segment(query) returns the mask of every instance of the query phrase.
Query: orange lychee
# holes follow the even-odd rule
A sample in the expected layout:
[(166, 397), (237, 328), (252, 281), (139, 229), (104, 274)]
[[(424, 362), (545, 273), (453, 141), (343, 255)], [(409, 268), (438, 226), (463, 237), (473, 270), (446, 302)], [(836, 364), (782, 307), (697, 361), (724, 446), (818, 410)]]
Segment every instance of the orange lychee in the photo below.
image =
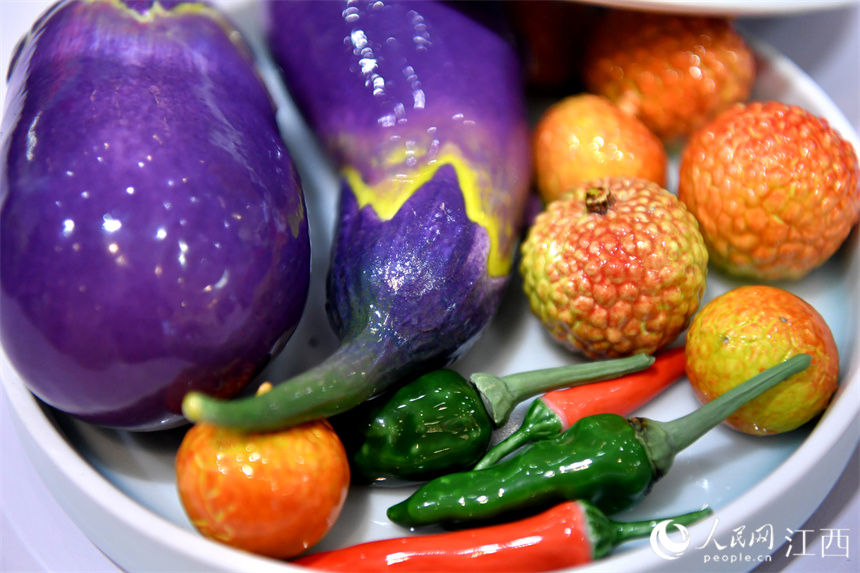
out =
[(727, 420), (727, 424), (743, 432), (756, 435), (773, 434), (790, 431), (808, 422), (825, 409), (837, 387), (839, 360), (836, 343), (824, 318), (807, 302), (787, 290), (767, 285), (749, 285), (733, 289), (707, 303), (694, 318), (686, 336), (687, 375), (696, 394), (702, 402), (709, 402), (749, 378), (797, 354), (806, 353), (813, 357), (809, 367), (739, 409)]
[(698, 220), (713, 264), (732, 274), (760, 280), (799, 279), (829, 259), (844, 241), (860, 215), (860, 169), (855, 149), (823, 119), (798, 106), (770, 101), (737, 105), (721, 114), (691, 137), (681, 156), (678, 195)]

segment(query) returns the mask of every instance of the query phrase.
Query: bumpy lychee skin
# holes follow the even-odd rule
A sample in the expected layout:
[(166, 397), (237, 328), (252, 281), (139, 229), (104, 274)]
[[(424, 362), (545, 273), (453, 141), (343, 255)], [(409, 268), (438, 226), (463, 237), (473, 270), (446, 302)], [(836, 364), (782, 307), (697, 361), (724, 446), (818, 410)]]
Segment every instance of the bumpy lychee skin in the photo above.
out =
[(599, 177), (620, 176), (645, 178), (665, 187), (668, 158), (662, 142), (639, 119), (624, 112), (605, 97), (592, 94), (577, 94), (560, 100), (546, 110), (535, 126), (532, 143), (535, 179), (538, 192), (545, 203), (558, 198), (571, 186)]
[(799, 279), (829, 259), (843, 242), (860, 215), (860, 172), (857, 155), (851, 143), (843, 139), (826, 121), (799, 107), (777, 102), (754, 102), (738, 105), (726, 111), (691, 137), (681, 157), (678, 195), (699, 221), (713, 264), (734, 275), (762, 280)]
[(637, 115), (658, 136), (668, 143), (680, 141), (724, 109), (748, 98), (755, 78), (755, 59), (751, 49), (727, 18), (692, 16), (612, 10), (605, 16), (593, 35), (584, 63), (585, 84), (589, 92), (605, 95), (627, 112)]
[(522, 246), (521, 272), (532, 311), (556, 340), (571, 350), (580, 351), (590, 358), (620, 357), (637, 353), (653, 353), (674, 341), (687, 326), (700, 304), (706, 282), (708, 256), (696, 220), (676, 197), (655, 183), (643, 179), (615, 177), (597, 179), (577, 186), (537, 216)]
[(743, 432), (755, 435), (775, 434), (790, 431), (811, 420), (826, 408), (837, 388), (839, 369), (838, 350), (831, 331), (822, 316), (809, 304), (789, 291), (766, 285), (756, 285), (736, 288), (714, 299), (703, 307), (693, 320), (686, 337), (687, 374), (696, 395), (703, 402), (708, 402), (758, 373), (797, 354), (806, 353), (813, 357), (808, 368), (768, 391), (735, 412), (725, 423)]

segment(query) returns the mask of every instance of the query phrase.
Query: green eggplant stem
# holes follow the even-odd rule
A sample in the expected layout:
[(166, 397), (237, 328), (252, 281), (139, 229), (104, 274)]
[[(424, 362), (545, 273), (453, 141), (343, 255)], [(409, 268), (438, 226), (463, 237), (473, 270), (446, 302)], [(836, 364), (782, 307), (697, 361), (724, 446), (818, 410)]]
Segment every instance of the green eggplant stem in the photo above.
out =
[(499, 377), (486, 373), (475, 373), (469, 378), (479, 391), (485, 406), (497, 427), (503, 426), (509, 419), (516, 406), (530, 397), (559, 388), (576, 386), (602, 380), (606, 380), (643, 370), (651, 366), (655, 360), (653, 356), (645, 354), (636, 354), (629, 357), (587, 362), (564, 366), (530, 371)]
[(658, 477), (668, 472), (676, 455), (733, 414), (739, 408), (791, 376), (806, 369), (811, 363), (812, 356), (805, 354), (798, 354), (762, 372), (700, 407), (696, 411), (669, 422), (663, 422), (642, 418), (631, 418), (630, 422), (634, 427), (641, 442), (648, 452)]
[(373, 341), (360, 335), (345, 342), (328, 358), (318, 365), (284, 382), (278, 384), (265, 393), (233, 400), (218, 399), (199, 392), (190, 392), (184, 398), (182, 404), (182, 414), (192, 422), (204, 422), (246, 431), (267, 431), (280, 429), (317, 419), (327, 418), (357, 406), (383, 390), (387, 382), (385, 373), (379, 371), (379, 364), (387, 364), (377, 344), (373, 346)]
[[(231, 400), (218, 399), (199, 392), (188, 392), (182, 403), (182, 414), (192, 422), (204, 422), (247, 431), (266, 431), (279, 429), (316, 419), (327, 418), (351, 409), (389, 388), (395, 381), (379, 370), (379, 365), (392, 362), (382, 359), (377, 337), (360, 335), (343, 343), (334, 354), (322, 363), (291, 379), (276, 385), (264, 394)], [(632, 357), (585, 363), (510, 375), (502, 378), (483, 373), (474, 374), (471, 378), (496, 425), (503, 425), (517, 404), (529, 397), (557, 388), (608, 379), (645, 369), (655, 362), (652, 356), (641, 354)]]

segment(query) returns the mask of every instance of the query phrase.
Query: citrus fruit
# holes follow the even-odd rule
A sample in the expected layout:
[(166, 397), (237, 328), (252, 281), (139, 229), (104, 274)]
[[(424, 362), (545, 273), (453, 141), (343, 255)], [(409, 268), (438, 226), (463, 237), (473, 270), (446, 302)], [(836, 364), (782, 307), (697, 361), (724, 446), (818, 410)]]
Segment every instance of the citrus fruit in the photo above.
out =
[(686, 336), (687, 375), (698, 398), (703, 402), (708, 402), (760, 372), (797, 354), (806, 353), (813, 357), (808, 368), (764, 393), (735, 412), (725, 423), (743, 432), (756, 435), (773, 434), (790, 431), (808, 422), (825, 409), (837, 387), (839, 368), (838, 350), (831, 331), (822, 316), (807, 302), (787, 290), (767, 285), (741, 286), (717, 297), (705, 305), (694, 318)]
[(182, 504), (193, 525), (205, 536), (236, 548), (276, 559), (285, 559), (298, 555), (324, 537), (340, 515), (349, 487), (349, 467), (344, 447), (328, 422), (320, 419), (283, 430), (265, 433), (247, 433), (204, 423), (195, 424), (185, 435), (176, 457), (177, 486)]
[(533, 135), (533, 151), (535, 175), (538, 192), (545, 203), (555, 200), (573, 185), (599, 177), (624, 176), (648, 179), (663, 187), (666, 181), (667, 154), (661, 141), (639, 120), (623, 111), (604, 97), (591, 94), (578, 94), (564, 98), (547, 109), (536, 124)]
[(596, 27), (586, 53), (584, 67), (584, 80), (587, 91), (606, 96), (624, 110), (638, 116), (655, 134), (666, 142), (675, 142), (684, 138), (728, 106), (748, 98), (755, 75), (755, 61), (751, 49), (726, 18), (681, 15), (621, 10), (610, 10)]
[(860, 170), (856, 153), (851, 143), (843, 139), (826, 121), (800, 107), (772, 101), (739, 104), (724, 112), (690, 138), (681, 156), (678, 196), (698, 219), (713, 263), (733, 275), (763, 280), (799, 279), (830, 258), (843, 242), (860, 215)]
[(616, 177), (593, 180), (576, 186), (537, 216), (523, 243), (520, 269), (532, 311), (556, 340), (568, 348), (593, 358), (616, 357), (640, 353), (652, 353), (673, 342), (688, 325), (699, 305), (704, 291), (707, 273), (707, 253), (696, 221), (676, 197), (655, 183), (643, 179)]

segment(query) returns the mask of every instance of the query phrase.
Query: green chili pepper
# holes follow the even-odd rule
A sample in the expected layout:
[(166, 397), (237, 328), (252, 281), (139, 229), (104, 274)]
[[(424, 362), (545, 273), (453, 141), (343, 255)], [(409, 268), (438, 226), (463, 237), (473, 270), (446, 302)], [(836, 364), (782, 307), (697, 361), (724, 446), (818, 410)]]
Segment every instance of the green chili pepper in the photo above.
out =
[(471, 469), (481, 469), (489, 466), (527, 444), (538, 440), (557, 436), (582, 417), (602, 413), (611, 413), (627, 416), (637, 408), (658, 395), (685, 374), (686, 358), (685, 347), (680, 346), (656, 354), (654, 363), (647, 369), (609, 380), (585, 385), (579, 385), (549, 392), (533, 401), (526, 412), (521, 426), (487, 452), (484, 457)]
[(541, 510), (561, 501), (578, 499), (590, 501), (606, 513), (614, 513), (629, 507), (643, 498), (657, 480), (669, 471), (676, 455), (726, 418), (743, 405), (790, 376), (807, 368), (811, 361), (810, 355), (800, 354), (772, 367), (687, 415), (670, 422), (659, 422), (644, 418), (627, 418), (614, 414), (599, 414), (583, 418), (557, 437), (534, 442), (509, 458), (487, 468), (442, 476), (427, 483), (402, 502), (389, 508), (388, 516), (393, 522), (409, 527), (468, 521), (487, 521), (507, 513)]
[(431, 372), (403, 386), (389, 396), (377, 398), (356, 409), (331, 419), (347, 450), (353, 467), (353, 480), (360, 482), (399, 480), (423, 481), (452, 472), (470, 468), (486, 453), (495, 427), (504, 425), (517, 405), (526, 399), (550, 390), (609, 379), (646, 369), (655, 362), (654, 356), (639, 354), (630, 357), (582, 363), (521, 373), (500, 377), (485, 373), (475, 373), (468, 380), (453, 370), (444, 369)]

